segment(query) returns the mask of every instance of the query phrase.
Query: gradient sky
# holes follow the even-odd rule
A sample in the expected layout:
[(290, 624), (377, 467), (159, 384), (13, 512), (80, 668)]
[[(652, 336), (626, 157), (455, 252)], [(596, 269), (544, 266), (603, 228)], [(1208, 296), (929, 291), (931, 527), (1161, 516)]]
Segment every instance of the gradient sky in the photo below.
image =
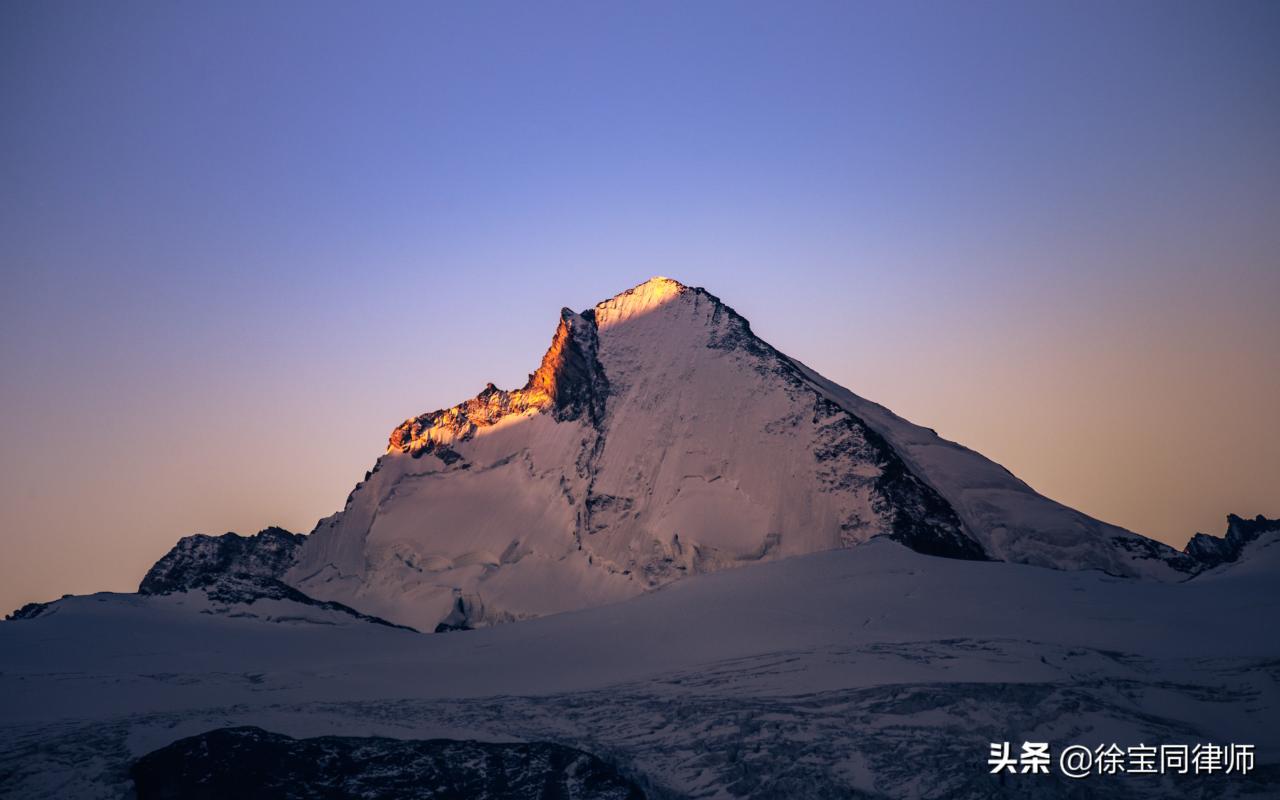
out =
[(180, 535), (281, 525), (304, 531), (337, 509), (401, 419), (473, 396), (488, 380), (513, 388), (536, 366), (565, 304), (579, 310), (658, 273), (706, 287), (745, 315), (764, 338), (844, 385), (1001, 462), (1040, 491), (1089, 513), (1179, 546), (1196, 530), (1221, 533), (1226, 513), (1280, 515), (1280, 3), (1255, 3), (490, 3), (110, 3), (13, 0), (0, 6), (0, 607), (98, 589), (128, 590)]

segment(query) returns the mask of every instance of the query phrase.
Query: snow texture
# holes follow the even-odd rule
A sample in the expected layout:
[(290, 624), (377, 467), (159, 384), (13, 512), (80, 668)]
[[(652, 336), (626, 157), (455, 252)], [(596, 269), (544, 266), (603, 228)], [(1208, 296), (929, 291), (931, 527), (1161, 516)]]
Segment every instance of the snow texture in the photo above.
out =
[[(254, 536), (187, 537), (149, 571), (137, 595), (106, 593), (26, 606), (0, 625), (0, 796), (19, 798), (135, 797), (131, 768), (150, 753), (163, 794), (192, 767), (207, 786), (228, 778), (227, 761), (197, 759), (228, 743), (250, 761), (281, 747), (308, 786), (364, 792), (409, 781), (416, 770), (452, 778), (594, 775), (650, 797), (1280, 797), (1280, 580), (1280, 523), (1230, 517), (1226, 538), (1198, 536), (1184, 554), (1046, 499), (998, 465), (837, 386), (755, 337), (746, 321), (706, 291), (659, 277), (581, 313), (565, 309), (544, 361), (520, 390), (487, 387), (470, 401), (405, 421), (343, 509), (306, 537), (273, 528)], [(985, 765), (990, 741), (1096, 744), (1250, 743), (1257, 746), (1257, 770), (1242, 776), (1106, 776), (1071, 785), (1054, 776), (992, 776)], [(369, 752), (377, 770), (306, 771), (316, 736), (334, 759)], [(468, 765), (492, 756), (506, 766), (478, 773)]]
[(548, 354), (524, 388), (506, 393), (491, 384), (471, 401), (409, 420), (393, 432), (388, 450), (340, 512), (317, 525), (285, 579), (303, 592), (424, 630), (475, 627), (624, 600), (679, 578), (789, 556), (853, 546), (883, 534), (925, 553), (972, 559), (996, 559), (1066, 569), (1100, 569), (1114, 575), (1180, 579), (1197, 566), (1192, 558), (1156, 542), (1091, 518), (1039, 495), (1001, 467), (837, 386), (755, 337), (747, 321), (706, 291), (658, 277), (578, 314), (565, 308)]
[[(251, 725), (284, 735), (551, 742), (591, 753), (622, 770), (654, 797), (1070, 797), (1275, 797), (1280, 788), (1280, 640), (1266, 632), (1280, 610), (1280, 549), (1273, 537), (1257, 540), (1243, 559), (1180, 584), (1120, 579), (1095, 571), (1067, 571), (925, 556), (883, 539), (860, 547), (758, 564), (676, 582), (628, 602), (464, 633), (427, 635), (360, 622), (330, 626), (204, 614), (164, 597), (109, 595), (59, 600), (52, 614), (0, 624), (0, 796), (30, 798), (122, 797), (129, 791), (132, 760), (180, 739), (221, 728)], [(1055, 777), (990, 776), (985, 765), (988, 742), (1005, 740), (1095, 744), (1243, 742), (1256, 744), (1258, 767), (1248, 779), (1229, 776), (1103, 777), (1068, 786)]]

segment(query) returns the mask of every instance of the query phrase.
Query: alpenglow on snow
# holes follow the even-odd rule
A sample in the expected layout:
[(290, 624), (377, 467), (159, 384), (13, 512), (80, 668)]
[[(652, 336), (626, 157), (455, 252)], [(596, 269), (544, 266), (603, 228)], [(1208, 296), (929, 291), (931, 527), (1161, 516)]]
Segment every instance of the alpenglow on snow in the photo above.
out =
[(474, 627), (619, 601), (689, 575), (805, 553), (853, 546), (884, 535), (923, 553), (965, 559), (1003, 560), (1064, 569), (1098, 569), (1118, 576), (1175, 579), (1199, 567), (1196, 560), (1170, 547), (1087, 516), (1039, 495), (1001, 466), (836, 385), (756, 337), (745, 319), (708, 292), (659, 276), (580, 313), (565, 308), (547, 354), (523, 388), (507, 392), (490, 384), (471, 400), (405, 421), (392, 432), (387, 450), (337, 514), (322, 521), (301, 546), (284, 580), (309, 595), (424, 630)]

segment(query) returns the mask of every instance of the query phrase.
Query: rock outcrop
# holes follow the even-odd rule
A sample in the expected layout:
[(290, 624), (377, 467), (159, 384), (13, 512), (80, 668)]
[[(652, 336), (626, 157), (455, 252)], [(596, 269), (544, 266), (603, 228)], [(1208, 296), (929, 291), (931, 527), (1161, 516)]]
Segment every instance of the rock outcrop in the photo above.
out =
[[(237, 606), (249, 606), (261, 600), (285, 601), (362, 621), (412, 630), (410, 626), (394, 624), (378, 617), (362, 613), (339, 602), (315, 599), (280, 579), (293, 564), (305, 536), (274, 526), (247, 537), (231, 532), (218, 536), (198, 534), (183, 538), (149, 570), (140, 584), (138, 593), (142, 595), (165, 595), (190, 592), (203, 592), (214, 610), (226, 613), (245, 613), (231, 610)], [(43, 613), (43, 609), (34, 609), (31, 615)]]
[(248, 537), (234, 533), (212, 536), (197, 534), (183, 538), (147, 572), (139, 586), (139, 594), (160, 594), (206, 587), (228, 576), (243, 578), (278, 578), (292, 566), (305, 536), (272, 526)]
[(465, 798), (476, 800), (643, 800), (645, 792), (614, 767), (587, 752), (547, 742), (494, 743), (445, 739), (411, 740), (371, 737), (333, 736), (298, 739), (248, 726), (218, 729), (176, 741), (137, 760), (130, 770), (138, 800), (224, 800), (277, 800), (281, 798)]
[(510, 417), (549, 411), (559, 422), (585, 418), (594, 424), (603, 416), (608, 383), (596, 358), (597, 337), (593, 312), (589, 310), (580, 315), (565, 307), (551, 344), (538, 369), (530, 375), (524, 387), (510, 391), (500, 390), (491, 382), (474, 398), (452, 407), (427, 413), (406, 421), (396, 428), (389, 437), (388, 452), (404, 452), (416, 457), (432, 452), (448, 465), (458, 458), (451, 445), (472, 438), (477, 431)]
[(1187, 544), (1185, 552), (1205, 567), (1209, 568), (1238, 560), (1247, 546), (1267, 534), (1280, 533), (1280, 519), (1269, 519), (1262, 515), (1250, 520), (1242, 518), (1234, 514), (1229, 514), (1226, 534), (1222, 538), (1202, 533), (1195, 534)]

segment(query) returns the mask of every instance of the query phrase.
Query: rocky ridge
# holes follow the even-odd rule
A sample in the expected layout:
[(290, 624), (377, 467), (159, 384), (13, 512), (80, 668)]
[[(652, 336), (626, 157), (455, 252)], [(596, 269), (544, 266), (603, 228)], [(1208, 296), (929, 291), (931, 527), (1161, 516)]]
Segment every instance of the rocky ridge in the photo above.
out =
[(889, 537), (923, 553), (954, 558), (1013, 561), (1063, 569), (1098, 569), (1115, 575), (1178, 580), (1200, 568), (1194, 559), (1172, 548), (1091, 518), (1040, 496), (1001, 467), (836, 386), (756, 336), (747, 320), (710, 292), (656, 277), (578, 314), (565, 308), (543, 361), (522, 388), (507, 391), (490, 384), (471, 400), (406, 420), (391, 433), (386, 453), (356, 488), (341, 513), (320, 522), (285, 579), (307, 592), (426, 629), (467, 628), (620, 600), (688, 575)]
[(294, 798), (471, 798), (475, 800), (642, 800), (646, 796), (640, 786), (622, 776), (616, 768), (581, 750), (545, 742), (495, 743), (443, 739), (409, 740), (375, 737), (337, 736), (297, 739), (250, 726), (214, 730), (176, 741), (137, 760), (130, 770), (138, 800), (174, 798), (219, 800), (232, 797), (242, 800)]
[(524, 387), (510, 391), (500, 390), (491, 382), (474, 398), (452, 407), (435, 411), (407, 420), (392, 431), (388, 443), (388, 452), (404, 452), (416, 457), (432, 452), (448, 465), (458, 458), (451, 443), (470, 439), (480, 430), (508, 417), (547, 411), (560, 421), (574, 420), (584, 416), (594, 424), (602, 418), (608, 385), (596, 357), (597, 342), (594, 315), (591, 310), (578, 314), (565, 307), (551, 344), (537, 370), (530, 375)]
[[(138, 590), (144, 596), (198, 590), (223, 606), (263, 598), (327, 605), (370, 619), (437, 631), (465, 629), (621, 600), (681, 578), (764, 560), (856, 545), (883, 535), (929, 556), (1008, 561), (1062, 569), (1095, 569), (1119, 576), (1179, 580), (1235, 558), (1270, 522), (1232, 517), (1226, 539), (1196, 535), (1183, 553), (1046, 499), (998, 465), (838, 386), (756, 336), (747, 320), (708, 291), (657, 277), (580, 313), (564, 308), (549, 348), (522, 388), (507, 391), (490, 383), (473, 399), (406, 420), (391, 432), (386, 452), (351, 493), (342, 511), (320, 522), (309, 537), (270, 527), (254, 536), (186, 537), (150, 570)], [(44, 604), (33, 604), (12, 615), (19, 619), (43, 613)]]
[(1252, 520), (1242, 518), (1234, 514), (1229, 514), (1226, 534), (1222, 538), (1202, 533), (1196, 533), (1187, 544), (1185, 552), (1206, 568), (1210, 568), (1223, 564), (1237, 561), (1250, 544), (1268, 535), (1280, 533), (1280, 519), (1269, 519), (1262, 515), (1258, 515)]

